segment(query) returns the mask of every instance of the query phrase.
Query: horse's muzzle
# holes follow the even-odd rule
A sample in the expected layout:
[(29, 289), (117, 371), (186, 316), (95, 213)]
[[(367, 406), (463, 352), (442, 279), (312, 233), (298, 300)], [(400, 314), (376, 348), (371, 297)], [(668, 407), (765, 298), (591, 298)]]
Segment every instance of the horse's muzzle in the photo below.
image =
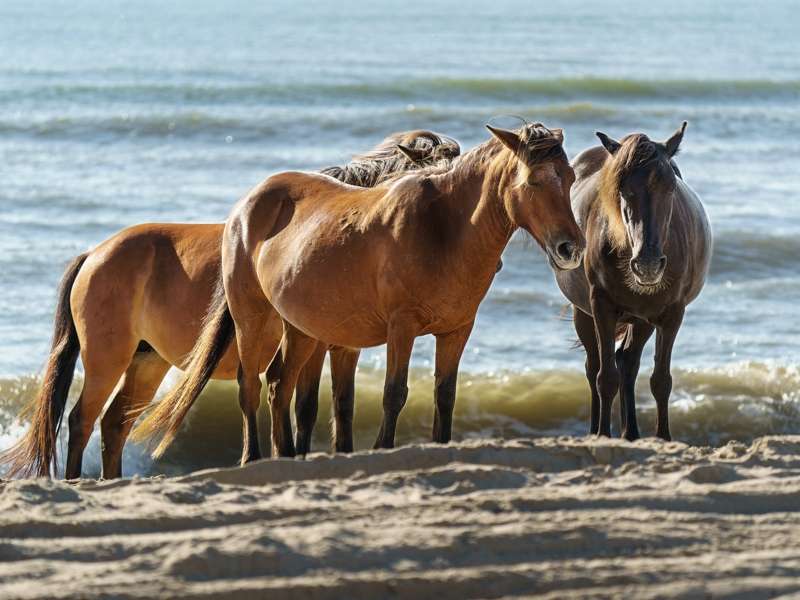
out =
[(662, 254), (644, 257), (640, 256), (630, 260), (630, 268), (638, 285), (649, 286), (656, 285), (660, 283), (666, 268), (667, 260), (666, 256)]

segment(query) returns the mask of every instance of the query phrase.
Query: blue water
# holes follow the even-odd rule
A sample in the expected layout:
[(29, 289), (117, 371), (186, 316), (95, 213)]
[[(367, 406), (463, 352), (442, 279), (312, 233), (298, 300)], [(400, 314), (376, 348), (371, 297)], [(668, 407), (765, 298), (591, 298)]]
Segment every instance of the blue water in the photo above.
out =
[[(689, 311), (673, 357), (677, 369), (735, 374), (751, 365), (795, 373), (777, 394), (796, 399), (800, 345), (797, 305), (800, 300), (800, 44), (796, 41), (800, 24), (796, 2), (552, 2), (496, 1), (479, 5), (460, 1), (428, 3), (388, 2), (140, 2), (115, 5), (97, 0), (67, 2), (6, 0), (0, 5), (0, 345), (0, 377), (12, 379), (39, 371), (48, 347), (57, 281), (67, 260), (127, 225), (147, 221), (222, 221), (235, 200), (266, 176), (282, 169), (313, 169), (342, 162), (395, 130), (430, 128), (454, 136), (467, 148), (487, 138), (483, 124), (497, 115), (517, 114), (565, 129), (569, 155), (595, 144), (597, 128), (617, 137), (636, 130), (663, 140), (686, 118), (690, 123), (678, 162), (687, 181), (702, 197), (716, 233), (715, 256), (707, 287)], [(583, 357), (570, 347), (574, 335), (570, 322), (560, 318), (565, 304), (537, 247), (519, 238), (506, 250), (505, 265), (484, 302), (462, 366), (473, 374), (558, 369), (580, 374)], [(420, 339), (413, 364), (429, 369), (433, 343)], [(365, 352), (364, 366), (383, 366), (382, 349)]]

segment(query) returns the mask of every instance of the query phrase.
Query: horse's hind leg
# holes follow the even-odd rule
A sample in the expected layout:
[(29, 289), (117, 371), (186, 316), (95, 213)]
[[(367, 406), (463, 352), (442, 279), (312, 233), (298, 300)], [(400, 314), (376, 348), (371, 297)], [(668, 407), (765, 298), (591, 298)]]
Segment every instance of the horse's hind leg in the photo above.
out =
[(122, 477), (122, 453), (125, 442), (136, 419), (152, 400), (171, 365), (156, 352), (150, 348), (137, 352), (125, 373), (120, 389), (105, 412), (101, 420), (102, 458), (103, 467), (102, 474), (105, 479)]
[(267, 371), (267, 381), (269, 393), (272, 422), (272, 457), (293, 457), (295, 452), (292, 436), (290, 414), (289, 410), (292, 395), (295, 389), (300, 371), (317, 348), (318, 341), (305, 335), (284, 320), (284, 331), (280, 351), (275, 356)]
[(310, 452), (311, 446), (311, 439), (318, 412), (319, 388), (322, 369), (327, 349), (326, 344), (319, 342), (313, 353), (300, 372), (296, 387), (295, 407), (296, 427), (295, 447), (296, 453), (303, 456)]
[(635, 403), (635, 384), (639, 369), (642, 350), (654, 331), (653, 326), (643, 321), (637, 320), (633, 325), (629, 325), (623, 344), (616, 352), (615, 357), (617, 367), (620, 373), (620, 396), (622, 431), (622, 437), (631, 441), (640, 438), (637, 421)]
[(236, 338), (240, 361), (237, 379), (239, 384), (239, 402), (243, 417), (243, 446), (241, 464), (261, 458), (258, 436), (257, 411), (260, 404), (261, 381), (260, 374), (264, 357), (272, 357), (280, 340), (280, 318), (270, 307), (266, 311), (262, 305), (260, 312), (251, 314), (248, 318), (237, 317), (234, 305), (230, 304), (231, 313), (236, 325)]
[(597, 339), (595, 334), (593, 318), (576, 307), (573, 307), (573, 324), (580, 341), (586, 351), (585, 372), (589, 384), (591, 396), (591, 410), (590, 435), (598, 434), (599, 424), (600, 401), (596, 383), (600, 365)]
[(124, 342), (119, 339), (102, 348), (90, 342), (83, 347), (81, 355), (85, 373), (83, 389), (77, 402), (69, 415), (69, 435), (68, 452), (65, 473), (66, 479), (75, 479), (81, 477), (83, 452), (90, 437), (95, 423), (111, 393), (128, 367), (136, 347), (136, 343), (132, 338)]
[(460, 360), (473, 326), (472, 322), (466, 326), (446, 335), (437, 336), (436, 347), (435, 391), (435, 410), (432, 437), (434, 442), (447, 443), (451, 440), (452, 418), (455, 402), (458, 371)]
[(360, 351), (341, 347), (331, 348), (331, 373), (333, 392), (333, 438), (335, 452), (352, 453), (354, 445), (353, 440), (354, 392), (355, 375)]

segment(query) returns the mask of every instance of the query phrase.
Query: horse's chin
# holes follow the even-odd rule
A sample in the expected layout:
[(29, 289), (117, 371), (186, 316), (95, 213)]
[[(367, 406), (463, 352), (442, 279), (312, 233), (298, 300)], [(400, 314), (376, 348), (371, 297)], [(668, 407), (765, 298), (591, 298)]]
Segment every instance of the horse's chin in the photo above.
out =
[(558, 260), (548, 251), (546, 251), (548, 262), (550, 266), (553, 270), (558, 272), (575, 270), (582, 262), (582, 255), (579, 255), (579, 258), (568, 261)]
[(652, 295), (657, 293), (666, 288), (667, 285), (663, 275), (656, 280), (652, 281), (644, 281), (629, 269), (628, 270), (626, 280), (627, 286), (636, 293), (644, 295)]

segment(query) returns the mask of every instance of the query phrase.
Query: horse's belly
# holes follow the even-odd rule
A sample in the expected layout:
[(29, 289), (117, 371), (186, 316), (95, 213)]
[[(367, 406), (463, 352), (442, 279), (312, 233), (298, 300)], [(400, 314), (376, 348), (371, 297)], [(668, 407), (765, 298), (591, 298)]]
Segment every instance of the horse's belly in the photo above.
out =
[(280, 290), (269, 299), (281, 316), (305, 334), (332, 345), (361, 348), (379, 345), (386, 342), (386, 325), (384, 321), (365, 309), (366, 303), (355, 298), (338, 295), (327, 295), (323, 293), (308, 293), (300, 288)]

